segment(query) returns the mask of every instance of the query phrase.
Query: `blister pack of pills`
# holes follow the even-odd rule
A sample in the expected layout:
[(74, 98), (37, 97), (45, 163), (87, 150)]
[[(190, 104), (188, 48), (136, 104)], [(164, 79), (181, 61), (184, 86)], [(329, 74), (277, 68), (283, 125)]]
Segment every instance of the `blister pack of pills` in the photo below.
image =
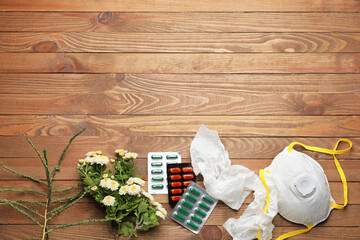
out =
[(181, 156), (179, 152), (149, 152), (148, 155), (148, 192), (152, 194), (168, 194), (167, 184), (167, 180), (166, 165), (176, 163), (181, 163)]
[(175, 164), (168, 164), (167, 167), (167, 172), (168, 190), (168, 194), (169, 206), (174, 207), (180, 199), (183, 193), (191, 182), (191, 181), (196, 182), (196, 176), (193, 170), (191, 163), (179, 163)]
[(204, 189), (194, 182), (191, 182), (176, 205), (174, 209), (170, 215), (170, 218), (189, 230), (196, 234), (198, 234), (215, 207), (218, 201), (217, 199), (211, 197)]

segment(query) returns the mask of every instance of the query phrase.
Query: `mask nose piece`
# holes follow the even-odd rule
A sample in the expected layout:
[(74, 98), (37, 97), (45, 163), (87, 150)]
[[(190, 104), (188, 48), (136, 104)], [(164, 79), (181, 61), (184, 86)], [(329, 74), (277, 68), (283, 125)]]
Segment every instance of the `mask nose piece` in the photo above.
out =
[(294, 183), (293, 188), (294, 186), (295, 191), (294, 191), (296, 195), (303, 198), (307, 198), (313, 195), (316, 191), (316, 187), (315, 182), (312, 177), (311, 177), (307, 175), (302, 175), (297, 177), (296, 176)]

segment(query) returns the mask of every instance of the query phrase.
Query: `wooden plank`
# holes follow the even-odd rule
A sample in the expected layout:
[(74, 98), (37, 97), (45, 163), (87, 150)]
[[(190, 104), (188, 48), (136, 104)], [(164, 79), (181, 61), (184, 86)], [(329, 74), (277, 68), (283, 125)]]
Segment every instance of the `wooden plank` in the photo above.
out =
[[(187, 137), (177, 137), (171, 136), (167, 137), (149, 136), (139, 136), (127, 137), (121, 136), (119, 131), (113, 131), (111, 136), (106, 136), (97, 130), (89, 128), (82, 136), (77, 137), (67, 152), (64, 162), (69, 161), (75, 166), (77, 160), (84, 157), (87, 151), (100, 150), (109, 157), (114, 156), (114, 150), (122, 148), (139, 153), (139, 158), (146, 158), (148, 152), (157, 151), (176, 151), (181, 152), (183, 158), (190, 159), (190, 145), (195, 135)], [(230, 159), (242, 159), (246, 160), (255, 159), (272, 159), (287, 146), (294, 141), (303, 143), (307, 145), (332, 149), (339, 139), (326, 137), (327, 138), (295, 137), (291, 138), (279, 137), (256, 137), (246, 138), (238, 136), (236, 137), (226, 137), (220, 132), (221, 140), (229, 153)], [(23, 158), (36, 157), (36, 153), (27, 142), (24, 136), (0, 136), (0, 158)], [(45, 148), (48, 149), (48, 156), (56, 161), (60, 156), (70, 137), (57, 136), (49, 137), (43, 135), (56, 132), (44, 130), (42, 136), (30, 136), (31, 141), (35, 144), (40, 151)], [(360, 152), (358, 149), (360, 145), (360, 138), (348, 138), (353, 142), (353, 147), (350, 152), (338, 156), (338, 159), (356, 160), (360, 159)], [(316, 160), (333, 159), (331, 155), (319, 153), (311, 152), (299, 148), (299, 150), (307, 154)], [(348, 146), (342, 143), (339, 148), (343, 149)], [(87, 134), (100, 134), (97, 136), (84, 136)], [(61, 133), (65, 133), (66, 129), (65, 130)]]
[[(183, 240), (187, 239), (198, 240), (220, 240), (231, 239), (230, 235), (227, 232), (222, 226), (218, 226), (205, 224), (198, 236), (175, 223), (171, 225), (161, 225), (150, 231), (139, 233), (138, 240), (146, 239), (150, 240), (155, 239), (162, 240), (166, 240), (170, 239), (175, 240)], [(50, 235), (51, 239), (62, 240), (76, 235), (76, 239), (81, 240), (111, 239), (113, 236), (110, 234), (107, 223), (98, 223), (72, 227), (62, 230), (53, 231)], [(317, 226), (308, 233), (293, 237), (293, 239), (302, 240), (339, 240), (337, 239), (350, 240), (360, 238), (360, 229), (357, 227), (319, 227)], [(4, 238), (8, 240), (27, 239), (34, 236), (40, 236), (41, 230), (38, 226), (32, 225), (0, 225), (0, 233)], [(281, 227), (276, 226), (273, 232), (274, 238), (291, 231), (299, 230), (302, 227)]]
[(287, 94), (291, 93), (320, 94), (337, 94), (356, 93), (360, 92), (359, 74), (70, 74), (60, 74), (0, 74), (0, 94), (27, 94), (32, 93), (37, 94), (74, 94), (74, 88), (78, 94), (107, 92), (109, 94), (120, 91), (131, 93), (169, 93), (173, 95), (185, 92), (201, 95), (211, 92), (215, 94), (231, 94), (235, 95), (245, 93), (252, 93), (267, 94), (272, 93)]
[[(8, 158), (1, 158), (0, 161), (10, 168), (22, 173), (41, 179), (45, 178), (44, 172), (38, 170), (44, 168), (38, 158)], [(360, 176), (358, 173), (360, 169), (360, 160), (345, 159), (341, 156), (339, 156), (341, 166), (344, 170), (348, 182), (353, 182), (360, 181)], [(56, 176), (56, 180), (80, 180), (76, 170), (76, 159), (72, 159), (70, 160), (65, 160), (61, 166), (61, 171), (58, 172)], [(230, 162), (234, 165), (242, 165), (257, 173), (259, 169), (263, 169), (271, 164), (272, 159), (244, 159), (232, 158)], [(329, 181), (340, 181), (340, 176), (332, 159), (321, 160), (318, 161), (323, 168)], [(143, 179), (147, 179), (147, 166), (146, 159), (141, 158), (136, 160), (136, 173), (140, 173)], [(2, 167), (0, 167), (0, 180), (22, 180), (22, 178), (7, 171)], [(50, 160), (50, 166), (54, 166), (57, 160), (58, 159), (52, 158)], [(192, 159), (182, 158), (182, 162), (186, 162), (190, 163)], [(199, 180), (203, 179), (199, 174)], [(111, 154), (109, 157), (113, 157)]]
[(13, 120), (7, 116), (0, 116), (0, 135), (6, 136), (17, 135), (23, 135), (24, 131), (31, 135), (43, 135), (49, 132), (53, 135), (61, 136), (65, 133), (72, 135), (72, 129), (78, 129), (86, 125), (89, 129), (87, 134), (94, 135), (90, 132), (101, 133), (102, 136), (111, 136), (116, 130), (120, 135), (133, 136), (195, 136), (201, 124), (205, 124), (211, 129), (215, 129), (224, 137), (236, 137), (240, 136), (245, 137), (267, 136), (284, 137), (305, 137), (309, 136), (316, 137), (360, 137), (360, 116), (212, 116), (171, 116), (167, 115), (155, 116), (110, 115), (92, 115), (88, 116), (78, 115), (57, 115), (49, 117), (44, 115), (25, 115)]
[(304, 54), (298, 53), (291, 54), (271, 53), (262, 55), (258, 54), (187, 54), (135, 53), (107, 53), (107, 54), (95, 53), (0, 53), (0, 73), (58, 73), (56, 72), (77, 73), (356, 73), (360, 72), (360, 53), (352, 53)]
[(3, 12), (0, 16), (0, 31), (23, 32), (21, 31), (42, 32), (125, 32), (143, 32), (152, 33), (164, 32), (168, 33), (183, 32), (287, 32), (359, 32), (359, 22), (360, 12), (352, 13), (334, 12), (328, 13), (315, 13), (311, 12), (303, 13), (273, 12), (275, 13), (253, 12), (202, 13), (180, 12), (182, 13), (154, 12), (149, 13), (143, 12), (132, 13), (126, 12), (90, 12), (86, 13), (82, 12)]
[[(99, 75), (87, 74), (57, 74), (53, 75), (45, 74), (0, 74), (0, 114), (132, 114), (143, 115), (156, 114), (207, 115), (211, 114), (216, 115), (357, 115), (360, 111), (360, 103), (359, 98), (360, 86), (357, 74), (329, 75), (308, 74), (302, 75), (258, 75), (198, 74), (194, 75), (182, 74), (154, 74), (103, 74)], [(223, 83), (219, 85), (219, 78)]]
[[(86, 219), (103, 218), (106, 212), (95, 203), (78, 203), (71, 208), (71, 210), (57, 216), (52, 223), (55, 224), (62, 224), (81, 221)], [(319, 226), (333, 227), (356, 227), (360, 224), (360, 220), (358, 217), (358, 213), (360, 210), (360, 205), (348, 205), (347, 207), (341, 210), (336, 210), (332, 211), (328, 219)], [(244, 204), (239, 211), (233, 210), (221, 202), (216, 207), (209, 218), (206, 223), (208, 225), (222, 225), (228, 218), (239, 218), (242, 214), (249, 204)], [(32, 222), (21, 214), (7, 206), (2, 205), (0, 208), (2, 214), (0, 218), (0, 225), (5, 224), (31, 224)], [(299, 226), (286, 220), (279, 215), (277, 215), (272, 222), (276, 226), (284, 226), (299, 227)], [(168, 218), (161, 223), (167, 225), (171, 225), (176, 224), (170, 219)], [(167, 204), (163, 204), (163, 205), (169, 214), (173, 209)]]
[(219, 12), (228, 11), (292, 11), (300, 12), (307, 11), (318, 11), (322, 12), (329, 11), (345, 11), (347, 12), (360, 11), (360, 2), (357, 0), (334, 0), (330, 3), (318, 0), (310, 2), (303, 0), (294, 0), (290, 2), (286, 0), (278, 0), (275, 5), (271, 0), (242, 0), (244, 1), (229, 0), (225, 2), (221, 2), (208, 0), (191, 1), (175, 0), (153, 0), (150, 5), (148, 1), (142, 0), (119, 1), (113, 0), (102, 0), (100, 4), (97, 0), (77, 0), (76, 2), (68, 0), (52, 0), (50, 4), (45, 0), (39, 0), (35, 2), (28, 0), (4, 0), (0, 6), (0, 10), (5, 11), (120, 11), (133, 12), (139, 11), (143, 12), (154, 11), (165, 11), (169, 12), (188, 11), (204, 12), (213, 11)]
[(108, 32), (103, 33), (95, 32), (75, 32), (53, 33), (31, 32), (5, 32), (0, 35), (0, 52), (162, 52), (185, 53), (202, 53), (206, 52), (223, 53), (296, 52), (360, 52), (360, 33), (125, 33), (127, 34)]
[[(46, 193), (46, 188), (42, 185), (29, 181), (13, 181), (1, 180), (2, 188), (32, 189), (40, 191)], [(46, 202), (46, 197), (35, 194), (27, 193), (18, 193), (0, 192), (0, 198), (5, 198), (11, 200), (15, 200), (19, 199), (37, 201)], [(349, 200), (349, 204), (360, 204), (360, 186), (360, 182), (348, 182), (349, 195), (348, 193)], [(343, 186), (341, 182), (329, 182), (332, 196), (337, 203), (343, 203)], [(77, 181), (55, 181), (53, 185), (55, 189), (65, 189), (69, 187), (73, 186), (79, 183), (79, 176)], [(81, 191), (82, 187), (79, 187), (69, 192), (58, 194), (57, 193), (53, 195), (53, 199), (56, 199), (75, 195)], [(154, 195), (155, 201), (165, 204), (169, 203), (168, 202), (168, 197), (165, 193), (160, 195)], [(91, 197), (87, 197), (80, 200), (80, 202), (85, 202), (92, 203), (93, 201)], [(248, 204), (254, 200), (251, 194), (244, 202)], [(204, 187), (202, 180), (202, 178), (197, 178), (197, 183)], [(147, 181), (146, 183), (142, 188), (146, 191), (148, 191), (148, 185)], [(339, 176), (337, 180), (340, 180)]]
[[(231, 91), (219, 89), (215, 92), (204, 93), (206, 89), (198, 88), (186, 90), (189, 87), (184, 85), (183, 87), (169, 91), (162, 89), (158, 91), (149, 88), (143, 89), (139, 86), (138, 92), (124, 91), (119, 88), (110, 91), (81, 94), (77, 93), (71, 94), (0, 94), (0, 114), (121, 114), (152, 115), (161, 115), (165, 114), (172, 115), (241, 115), (291, 115), (295, 116), (302, 115), (320, 115), (324, 116), (329, 115), (357, 115), (360, 111), (360, 92), (354, 93), (325, 94), (321, 93), (277, 93), (245, 92), (239, 89), (238, 93), (235, 88)], [(12, 115), (10, 115), (8, 120), (13, 119)]]

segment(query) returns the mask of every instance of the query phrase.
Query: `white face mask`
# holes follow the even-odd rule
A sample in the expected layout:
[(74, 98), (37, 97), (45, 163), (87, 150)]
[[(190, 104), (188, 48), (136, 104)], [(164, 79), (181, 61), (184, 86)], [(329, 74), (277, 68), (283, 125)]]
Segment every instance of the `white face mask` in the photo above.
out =
[[(347, 185), (345, 176), (338, 161), (334, 154), (340, 154), (349, 151), (352, 146), (351, 142), (346, 139), (340, 139), (336, 145), (334, 150), (307, 146), (303, 144), (295, 142), (291, 144), (275, 157), (271, 165), (264, 169), (269, 175), (275, 183), (278, 193), (277, 204), (279, 214), (289, 221), (307, 226), (309, 229), (288, 233), (277, 239), (284, 239), (308, 231), (319, 223), (327, 219), (330, 213), (333, 208), (341, 209), (347, 205)], [(329, 154), (333, 154), (335, 163), (341, 177), (344, 188), (344, 205), (337, 205), (331, 195), (329, 184), (323, 169), (317, 161), (305, 154), (292, 149), (294, 145), (300, 145), (309, 150)], [(340, 142), (346, 142), (351, 146), (344, 150), (336, 150)], [(266, 188), (266, 180), (264, 175), (259, 174)]]

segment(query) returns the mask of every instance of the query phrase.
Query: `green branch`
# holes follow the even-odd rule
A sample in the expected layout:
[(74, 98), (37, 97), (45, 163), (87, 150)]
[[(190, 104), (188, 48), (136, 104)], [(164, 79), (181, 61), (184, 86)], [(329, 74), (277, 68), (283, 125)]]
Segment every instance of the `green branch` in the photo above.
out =
[(51, 201), (51, 204), (55, 204), (56, 203), (70, 200), (70, 201), (74, 199), (77, 195), (76, 196), (72, 196), (56, 199)]
[(62, 198), (54, 199), (56, 200), (51, 201), (51, 205), (52, 204), (59, 202), (67, 201), (70, 202), (74, 200), (79, 197), (79, 194), (77, 194), (75, 195)]
[(29, 179), (35, 182), (45, 184), (44, 182), (40, 180), (30, 176), (17, 172), (14, 170), (8, 167), (2, 162), (1, 163), (1, 164), (4, 168), (12, 173), (22, 177), (25, 178)]
[(10, 188), (8, 189), (0, 189), (0, 192), (8, 192), (6, 191), (13, 192), (27, 192), (36, 193), (41, 195), (45, 195), (43, 196), (47, 195), (39, 191), (30, 189), (14, 189)]
[[(84, 190), (73, 196), (55, 199), (55, 201), (51, 201), (53, 193), (62, 193), (70, 191), (83, 184), (79, 183), (73, 186), (63, 189), (57, 190), (53, 190), (53, 186), (52, 183), (56, 173), (60, 168), (60, 166), (65, 156), (65, 154), (74, 139), (83, 132), (87, 128), (84, 128), (77, 133), (69, 140), (53, 170), (50, 171), (48, 158), (47, 157), (47, 151), (43, 149), (43, 154), (42, 156), (36, 147), (32, 142), (26, 133), (26, 139), (35, 151), (40, 159), (44, 168), (46, 175), (46, 182), (25, 174), (20, 173), (8, 167), (1, 161), (1, 165), (8, 171), (21, 177), (29, 179), (35, 182), (43, 184), (47, 186), (47, 193), (31, 189), (16, 189), (12, 188), (0, 189), (0, 192), (11, 192), (32, 193), (39, 194), (43, 196), (47, 196), (46, 200), (46, 204), (38, 201), (24, 200), (21, 199), (17, 200), (11, 200), (0, 198), (0, 205), (8, 205), (28, 218), (33, 222), (42, 228), (42, 240), (49, 239), (48, 233), (55, 229), (64, 228), (92, 222), (99, 222), (110, 221), (107, 219), (98, 219), (86, 220), (76, 223), (66, 224), (54, 226), (53, 228), (49, 228), (49, 220), (74, 205), (82, 198), (86, 195), (86, 191)], [(67, 201), (60, 206), (49, 211), (51, 203), (61, 202), (62, 201)], [(44, 207), (44, 214), (40, 214), (39, 211), (29, 204), (39, 205)], [(43, 225), (36, 219), (36, 214), (43, 219)], [(32, 238), (36, 240), (40, 238)]]
[(36, 209), (33, 209), (26, 205), (19, 202), (20, 201), (14, 200), (9, 200), (1, 198), (0, 197), (0, 201), (4, 202), (4, 203), (8, 204), (10, 203), (15, 204), (35, 214), (41, 217), (45, 217), (39, 213)]
[(38, 222), (35, 218), (28, 213), (22, 209), (19, 208), (12, 203), (13, 202), (5, 199), (1, 200), (3, 201), (13, 208), (27, 217), (32, 221), (41, 227), (43, 227), (43, 225)]
[(21, 200), (15, 200), (16, 202), (25, 203), (33, 204), (43, 206), (45, 206), (45, 204), (41, 202), (37, 201), (25, 200), (19, 199)]
[(41, 159), (41, 161), (44, 167), (46, 172), (49, 172), (49, 170), (48, 166), (45, 161), (44, 159), (34, 144), (32, 143), (27, 134), (26, 133), (26, 138), (29, 143), (35, 151), (40, 159)]
[(68, 227), (71, 227), (83, 224), (95, 222), (103, 222), (112, 221), (109, 219), (89, 219), (91, 220), (86, 220), (75, 223), (68, 224), (58, 225), (48, 230), (47, 233), (51, 232), (53, 230), (62, 228), (61, 229)]
[(60, 168), (59, 167), (64, 157), (67, 150), (71, 144), (74, 139), (84, 131), (85, 131), (86, 128), (84, 128), (77, 133), (70, 139), (68, 144), (63, 151), (62, 154), (59, 159), (51, 174), (50, 179), (50, 181), (52, 181), (56, 173)]
[(55, 216), (64, 211), (72, 206), (87, 194), (85, 193), (87, 192), (83, 191), (81, 192), (75, 196), (75, 198), (71, 201), (67, 202), (61, 206), (58, 207), (53, 209), (53, 210), (49, 212), (50, 216), (48, 219), (49, 220), (53, 218)]
[(53, 193), (61, 193), (69, 191), (76, 188), (77, 187), (81, 186), (83, 184), (81, 182), (71, 187), (65, 189), (59, 190), (54, 190)]

